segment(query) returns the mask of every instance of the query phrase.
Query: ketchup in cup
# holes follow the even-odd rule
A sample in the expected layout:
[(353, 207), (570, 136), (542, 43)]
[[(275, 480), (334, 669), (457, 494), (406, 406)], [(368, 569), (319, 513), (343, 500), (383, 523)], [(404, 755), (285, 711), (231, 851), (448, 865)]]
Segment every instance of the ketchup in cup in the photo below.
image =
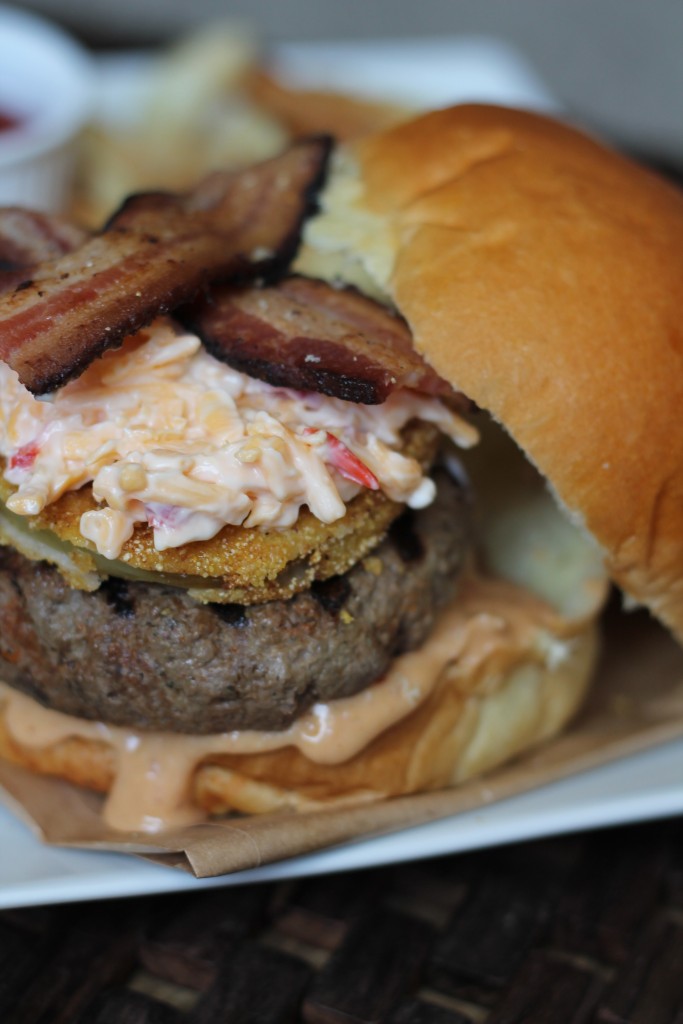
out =
[(7, 111), (0, 108), (0, 133), (6, 132), (15, 131), (22, 126), (22, 119)]

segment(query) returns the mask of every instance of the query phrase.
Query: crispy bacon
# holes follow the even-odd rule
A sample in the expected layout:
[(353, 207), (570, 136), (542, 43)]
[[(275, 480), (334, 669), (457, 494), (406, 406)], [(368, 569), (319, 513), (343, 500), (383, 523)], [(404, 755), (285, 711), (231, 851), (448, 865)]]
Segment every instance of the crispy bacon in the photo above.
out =
[(291, 276), (270, 287), (214, 287), (207, 298), (177, 313), (186, 326), (198, 333), (210, 353), (235, 368), (275, 385), (315, 391), (362, 404), (382, 403), (398, 387), (408, 387), (434, 394), (451, 395), (452, 391), (414, 351), (410, 331), (403, 320), (383, 306), (352, 289), (338, 289), (322, 281)]
[(0, 357), (17, 371), (22, 382), (37, 395), (52, 390), (78, 374), (99, 355), (157, 316), (192, 298), (207, 281), (248, 279), (286, 266), (295, 251), (302, 222), (323, 179), (331, 142), (322, 136), (297, 143), (280, 156), (243, 172), (214, 174), (193, 191), (182, 196), (154, 193), (130, 197), (101, 233), (69, 253), (34, 270), (31, 279), (0, 299)]
[(31, 276), (31, 268), (44, 261), (54, 259), (74, 249), (85, 241), (87, 234), (76, 226), (61, 218), (17, 207), (0, 208), (0, 294), (11, 290)]

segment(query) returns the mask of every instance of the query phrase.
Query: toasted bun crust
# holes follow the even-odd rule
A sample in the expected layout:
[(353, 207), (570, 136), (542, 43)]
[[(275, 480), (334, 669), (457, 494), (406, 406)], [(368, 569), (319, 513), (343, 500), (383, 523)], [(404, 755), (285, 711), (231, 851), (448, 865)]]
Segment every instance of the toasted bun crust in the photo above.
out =
[[(329, 766), (311, 762), (292, 747), (266, 754), (209, 757), (194, 771), (192, 788), (194, 802), (211, 815), (235, 810), (250, 814), (288, 809), (304, 810), (441, 788), (489, 770), (558, 732), (575, 713), (586, 691), (597, 656), (596, 628), (591, 622), (574, 637), (567, 658), (542, 663), (530, 657), (499, 679), (495, 662), (471, 689), (467, 680), (444, 680), (419, 710), (382, 734), (360, 753), (344, 763)], [(104, 793), (112, 787), (116, 771), (116, 752), (107, 743), (79, 737), (67, 738), (49, 747), (24, 747), (9, 734), (0, 709), (0, 756), (36, 772), (53, 775)]]
[(491, 107), (465, 106), (430, 114), (359, 143), (332, 181), (321, 217), (310, 226), (309, 241), (317, 250), (359, 256), (377, 285), (392, 298), (411, 326), (417, 347), (437, 371), (502, 423), (554, 487), (561, 504), (600, 542), (611, 576), (639, 602), (647, 605), (683, 639), (683, 437), (679, 416), (683, 403), (683, 193), (574, 130), (540, 116)]

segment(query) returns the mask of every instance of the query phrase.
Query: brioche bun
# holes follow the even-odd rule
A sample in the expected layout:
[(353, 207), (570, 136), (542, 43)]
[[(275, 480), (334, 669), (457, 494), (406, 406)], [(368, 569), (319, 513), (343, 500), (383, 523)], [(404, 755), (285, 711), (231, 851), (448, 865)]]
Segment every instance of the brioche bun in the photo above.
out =
[(309, 225), (303, 265), (357, 280), (366, 274), (376, 289), (389, 296), (409, 322), (416, 347), (437, 371), (503, 425), (551, 484), (570, 517), (599, 541), (611, 577), (637, 602), (646, 605), (683, 640), (683, 432), (678, 428), (683, 399), (683, 192), (578, 132), (542, 116), (494, 107), (464, 106), (431, 113), (361, 142), (342, 156), (322, 201), (323, 213)]

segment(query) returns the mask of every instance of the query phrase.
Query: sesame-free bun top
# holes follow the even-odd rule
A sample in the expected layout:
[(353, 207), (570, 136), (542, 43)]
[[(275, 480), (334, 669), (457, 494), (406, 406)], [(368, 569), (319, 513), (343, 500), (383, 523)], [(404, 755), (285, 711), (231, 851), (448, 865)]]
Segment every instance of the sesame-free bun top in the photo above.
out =
[(683, 193), (575, 130), (538, 115), (494, 107), (462, 106), (432, 113), (365, 140), (341, 154), (323, 198), (321, 214), (308, 226), (303, 264), (371, 285), (393, 301), (412, 327), (416, 347), (441, 374), (502, 423), (552, 485), (561, 504), (599, 541), (612, 577), (639, 602), (645, 603), (683, 639)]

